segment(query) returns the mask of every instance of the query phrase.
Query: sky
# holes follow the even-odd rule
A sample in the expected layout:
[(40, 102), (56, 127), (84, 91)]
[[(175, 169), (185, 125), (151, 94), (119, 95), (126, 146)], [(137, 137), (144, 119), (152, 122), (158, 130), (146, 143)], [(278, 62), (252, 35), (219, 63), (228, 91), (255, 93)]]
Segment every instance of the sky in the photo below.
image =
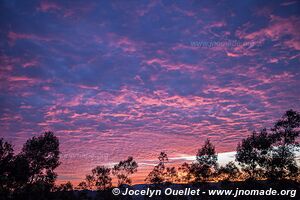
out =
[(26, 140), (45, 131), (54, 131), (60, 141), (61, 159), (62, 164), (58, 169), (58, 182), (71, 181), (76, 184), (97, 165), (109, 166), (132, 155), (139, 164), (139, 174), (134, 179), (133, 183), (142, 182), (146, 173), (151, 169), (156, 162), (159, 152), (165, 151), (173, 163), (178, 162), (189, 161), (208, 137), (221, 155), (231, 155), (239, 142), (254, 130), (272, 126), (288, 108), (300, 111), (300, 2), (291, 0), (287, 1), (181, 1), (45, 1), (0, 0), (0, 136), (12, 143), (18, 153)]

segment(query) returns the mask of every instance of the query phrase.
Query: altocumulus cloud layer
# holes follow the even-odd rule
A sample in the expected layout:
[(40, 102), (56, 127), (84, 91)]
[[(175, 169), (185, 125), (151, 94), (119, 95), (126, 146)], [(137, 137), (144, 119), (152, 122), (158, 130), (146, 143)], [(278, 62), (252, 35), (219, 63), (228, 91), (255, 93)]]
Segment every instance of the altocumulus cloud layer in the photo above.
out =
[(261, 3), (261, 1), (179, 1), (175, 3), (171, 1), (25, 1), (4, 0), (0, 1), (0, 50), (0, 110), (1, 136), (12, 142), (18, 150), (27, 139), (46, 130), (53, 130), (61, 140), (62, 164), (58, 171), (60, 180), (80, 180), (93, 167), (100, 164), (112, 164), (132, 154), (140, 164), (142, 172), (151, 167), (158, 153), (163, 149), (175, 160), (181, 160), (195, 153), (206, 138), (210, 138), (217, 147), (218, 152), (234, 151), (236, 144), (252, 130), (271, 125), (286, 110), (292, 108), (300, 111), (300, 71), (299, 67), (300, 55), (300, 3), (296, 1), (278, 1)]

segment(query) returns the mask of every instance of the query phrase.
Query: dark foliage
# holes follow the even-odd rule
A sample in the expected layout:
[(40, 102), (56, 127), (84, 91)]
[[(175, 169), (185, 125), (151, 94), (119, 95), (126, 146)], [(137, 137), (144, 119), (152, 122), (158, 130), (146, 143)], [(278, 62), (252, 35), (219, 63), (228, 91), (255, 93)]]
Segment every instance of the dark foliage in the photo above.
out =
[(148, 175), (146, 179), (145, 180), (146, 182), (154, 184), (160, 184), (165, 182), (165, 177), (164, 177), (166, 166), (165, 168), (165, 163), (168, 162), (168, 157), (166, 153), (165, 152), (161, 152), (158, 158), (159, 162)]
[(272, 150), (270, 158), (266, 165), (268, 169), (267, 174), (268, 178), (273, 179), (293, 178), (298, 176), (299, 168), (297, 165), (295, 158), (295, 150), (298, 150), (299, 145), (296, 140), (299, 136), (300, 132), (299, 127), (300, 129), (300, 115), (297, 111), (289, 110), (282, 116), (282, 118), (277, 121), (272, 131), (275, 138), (276, 139), (275, 146)]
[(202, 182), (207, 181), (212, 178), (214, 178), (214, 176), (217, 171), (218, 166), (217, 161), (217, 156), (215, 151), (215, 147), (212, 144), (208, 138), (205, 142), (205, 143), (201, 149), (199, 149), (196, 158), (196, 162), (192, 164), (190, 169), (192, 174), (193, 174), (195, 180), (193, 181), (197, 182), (204, 181)]
[(247, 173), (249, 179), (256, 179), (263, 176), (264, 170), (265, 165), (268, 160), (270, 152), (272, 145), (274, 142), (274, 138), (273, 136), (268, 134), (265, 128), (259, 132), (260, 133), (254, 132), (250, 136), (245, 139), (243, 139), (241, 144), (238, 145), (237, 150), (236, 159), (242, 167), (243, 171)]
[(130, 185), (132, 181), (131, 180), (129, 177), (131, 175), (136, 172), (137, 172), (138, 165), (136, 161), (134, 161), (133, 157), (128, 157), (128, 159), (123, 161), (121, 161), (113, 167), (112, 171), (113, 175), (114, 175), (117, 177), (118, 181), (118, 186), (125, 184), (126, 184)]
[(249, 179), (260, 179), (264, 178), (273, 179), (289, 179), (297, 177), (299, 170), (295, 158), (295, 152), (299, 146), (296, 140), (299, 136), (300, 118), (300, 114), (292, 110), (288, 110), (282, 117), (281, 119), (276, 122), (274, 128), (272, 128), (270, 133), (264, 128), (260, 133), (254, 132), (250, 136), (243, 140), (241, 144), (238, 145), (237, 150), (236, 159), (242, 167), (243, 171), (247, 173)]
[(0, 199), (4, 198), (2, 199), (8, 198), (8, 196), (13, 186), (13, 182), (14, 177), (13, 176), (12, 169), (14, 158), (13, 149), (11, 145), (7, 142), (2, 139), (4, 138), (1, 138), (0, 141), (0, 195)]
[(51, 132), (45, 132), (42, 136), (30, 138), (24, 145), (22, 151), (14, 157), (11, 145), (1, 139), (1, 171), (1, 180), (0, 184), (1, 190), (1, 196), (5, 199), (47, 199), (51, 191), (54, 187), (54, 185), (57, 175), (53, 170), (59, 166), (59, 142), (56, 136)]
[(220, 180), (225, 181), (233, 181), (237, 179), (240, 175), (240, 172), (239, 168), (235, 165), (235, 163), (231, 161), (232, 162), (227, 163), (224, 167), (222, 165), (219, 169), (218, 172), (218, 176)]

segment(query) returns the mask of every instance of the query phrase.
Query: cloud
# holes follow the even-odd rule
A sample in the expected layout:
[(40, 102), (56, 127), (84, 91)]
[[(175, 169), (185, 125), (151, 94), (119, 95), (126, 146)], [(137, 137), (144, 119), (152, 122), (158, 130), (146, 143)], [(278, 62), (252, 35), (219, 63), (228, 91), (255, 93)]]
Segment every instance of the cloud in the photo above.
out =
[(258, 1), (245, 3), (237, 2), (228, 3), (178, 2), (152, 1), (148, 3), (138, 2), (82, 2), (41, 1), (28, 4), (22, 3), (15, 4), (4, 2), (1, 9), (4, 21), (0, 24), (2, 37), (0, 60), (0, 122), (3, 126), (0, 135), (13, 142), (16, 149), (20, 150), (26, 139), (47, 130), (53, 130), (61, 141), (62, 164), (58, 171), (60, 181), (71, 178), (75, 182), (81, 180), (95, 165), (106, 164), (110, 165), (130, 155), (134, 156), (142, 166), (135, 180), (142, 180), (144, 175), (152, 168), (160, 151), (166, 151), (174, 161), (189, 160), (207, 137), (216, 145), (218, 153), (234, 151), (237, 143), (253, 130), (272, 126), (284, 111), (291, 108), (299, 110), (299, 94), (298, 90), (300, 82), (299, 61), (299, 13), (295, 12), (293, 2), (271, 4), (267, 3), (262, 7)]
[(39, 11), (46, 12), (54, 10), (60, 10), (61, 8), (61, 6), (60, 6), (56, 3), (52, 1), (53, 2), (48, 1), (44, 1), (45, 0), (41, 1), (41, 2), (38, 8)]
[[(290, 48), (292, 48), (296, 50), (300, 50), (299, 48), (300, 38), (298, 32), (300, 31), (299, 28), (299, 17), (292, 16), (288, 18), (278, 17), (280, 16), (271, 15), (270, 18), (270, 22), (267, 27), (261, 29), (250, 33), (240, 33), (239, 36), (240, 38), (248, 40), (259, 41), (265, 42), (267, 40), (271, 40), (272, 42), (276, 42), (280, 41), (282, 46), (282, 44)], [(282, 38), (287, 36), (291, 37), (288, 39), (282, 39)]]

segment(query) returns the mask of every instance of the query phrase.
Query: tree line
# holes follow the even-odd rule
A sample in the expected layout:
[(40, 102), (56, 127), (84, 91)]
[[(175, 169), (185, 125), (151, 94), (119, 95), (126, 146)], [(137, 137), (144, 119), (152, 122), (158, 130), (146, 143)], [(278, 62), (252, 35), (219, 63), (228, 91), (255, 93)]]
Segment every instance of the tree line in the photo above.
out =
[[(300, 132), (300, 114), (293, 110), (288, 110), (274, 125), (272, 128), (253, 132), (239, 143), (236, 149), (236, 153), (235, 162), (230, 162), (223, 166), (219, 166), (215, 147), (208, 138), (203, 145), (197, 152), (195, 161), (191, 163), (184, 163), (178, 167), (171, 166), (166, 152), (161, 152), (158, 157), (158, 162), (145, 178), (145, 182), (151, 184), (194, 183), (216, 181), (230, 182), (237, 181), (266, 180), (294, 180), (299, 181), (299, 168), (297, 164), (295, 152), (299, 150), (298, 140)], [(59, 139), (51, 132), (45, 132), (43, 135), (29, 139), (24, 145), (20, 153), (15, 155), (11, 144), (0, 138), (0, 199), (32, 199), (33, 194), (38, 194), (40, 200), (52, 193), (58, 193), (62, 195), (75, 189), (80, 190), (93, 190), (104, 191), (112, 187), (113, 178), (115, 178), (119, 187), (132, 184), (131, 175), (137, 172), (138, 167), (138, 163), (130, 156), (111, 167), (103, 166), (98, 166), (91, 170), (90, 174), (86, 175), (85, 179), (74, 188), (70, 182), (58, 186), (54, 184), (58, 175), (53, 171), (60, 165), (59, 158)]]

